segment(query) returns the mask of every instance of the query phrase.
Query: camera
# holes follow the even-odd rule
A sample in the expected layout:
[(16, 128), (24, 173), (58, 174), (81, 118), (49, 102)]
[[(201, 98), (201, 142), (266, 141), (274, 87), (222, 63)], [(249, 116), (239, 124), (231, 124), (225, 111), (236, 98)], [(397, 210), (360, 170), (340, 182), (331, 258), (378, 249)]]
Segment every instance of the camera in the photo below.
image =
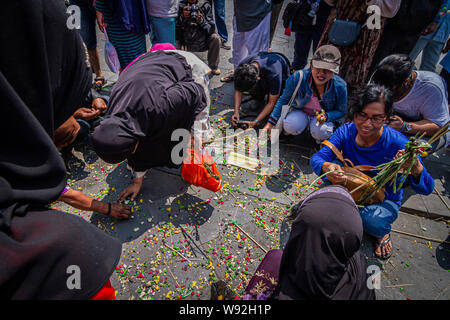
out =
[(240, 121), (242, 120), (235, 122), (238, 124), (235, 127), (245, 130), (248, 129), (248, 124), (244, 121)]
[(191, 4), (188, 8), (187, 10), (190, 12), (190, 22), (193, 24), (197, 23), (198, 16), (200, 8), (195, 4)]

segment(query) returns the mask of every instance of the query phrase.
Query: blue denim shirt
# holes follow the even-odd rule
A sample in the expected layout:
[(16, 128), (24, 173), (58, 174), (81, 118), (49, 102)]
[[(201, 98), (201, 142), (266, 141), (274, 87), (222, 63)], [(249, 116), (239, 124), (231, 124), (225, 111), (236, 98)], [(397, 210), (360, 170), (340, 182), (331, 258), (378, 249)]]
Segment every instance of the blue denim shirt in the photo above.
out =
[[(341, 122), (346, 114), (347, 108), (347, 86), (345, 80), (334, 74), (332, 78), (326, 83), (322, 100), (324, 105), (324, 109), (328, 118), (327, 121), (334, 122)], [(268, 122), (274, 125), (277, 123), (280, 117), (283, 105), (287, 105), (289, 102), (300, 78), (300, 73), (296, 72), (287, 79), (285, 88), (282, 94), (278, 100), (269, 118)], [(313, 95), (312, 82), (313, 81), (310, 69), (303, 69), (303, 78), (296, 96), (291, 106), (292, 108), (301, 109), (308, 103)]]

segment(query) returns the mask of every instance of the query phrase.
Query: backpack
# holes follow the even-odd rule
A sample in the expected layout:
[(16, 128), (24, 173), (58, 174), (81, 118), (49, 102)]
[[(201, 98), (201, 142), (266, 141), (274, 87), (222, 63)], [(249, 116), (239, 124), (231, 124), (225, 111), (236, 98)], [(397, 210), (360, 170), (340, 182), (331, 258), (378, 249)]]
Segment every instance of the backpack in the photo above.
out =
[(301, 0), (298, 2), (292, 2), (287, 5), (282, 17), (283, 23), (283, 28), (290, 28), (294, 32), (308, 32), (312, 31), (315, 25), (314, 17), (309, 16), (308, 14), (311, 10), (311, 4), (316, 1), (306, 0)]

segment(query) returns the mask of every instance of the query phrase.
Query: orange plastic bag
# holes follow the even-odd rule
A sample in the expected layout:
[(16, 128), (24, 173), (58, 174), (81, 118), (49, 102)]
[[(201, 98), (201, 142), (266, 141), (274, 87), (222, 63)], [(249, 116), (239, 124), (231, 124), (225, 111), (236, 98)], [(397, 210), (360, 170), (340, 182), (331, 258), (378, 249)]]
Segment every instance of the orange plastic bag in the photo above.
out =
[(188, 148), (187, 150), (188, 156), (184, 159), (182, 167), (182, 178), (187, 182), (195, 186), (202, 187), (211, 191), (215, 192), (219, 191), (222, 187), (222, 179), (220, 174), (212, 157), (203, 149), (203, 155), (198, 151), (193, 150)]

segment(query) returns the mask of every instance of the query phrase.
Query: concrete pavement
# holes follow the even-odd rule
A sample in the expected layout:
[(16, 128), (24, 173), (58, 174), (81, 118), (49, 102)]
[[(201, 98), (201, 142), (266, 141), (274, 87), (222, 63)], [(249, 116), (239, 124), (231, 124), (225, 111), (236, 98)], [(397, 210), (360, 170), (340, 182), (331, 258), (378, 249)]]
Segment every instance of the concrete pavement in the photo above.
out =
[[(123, 242), (123, 253), (119, 266), (111, 278), (119, 299), (210, 299), (210, 283), (223, 278), (235, 296), (241, 296), (244, 288), (267, 250), (283, 247), (289, 234), (290, 224), (286, 217), (290, 206), (305, 198), (312, 190), (307, 187), (316, 177), (309, 166), (309, 158), (317, 149), (314, 143), (303, 136), (280, 146), (281, 171), (270, 179), (245, 169), (227, 165), (218, 165), (224, 181), (223, 191), (215, 193), (188, 185), (181, 179), (179, 171), (157, 168), (148, 173), (139, 196), (133, 204), (134, 214), (128, 221), (117, 221), (97, 213), (81, 212), (58, 202), (54, 207), (82, 217)], [(431, 299), (448, 300), (450, 296), (450, 262), (449, 211), (444, 202), (450, 204), (448, 179), (449, 165), (448, 149), (427, 158), (425, 163), (436, 183), (436, 191), (428, 197), (414, 196), (406, 201), (399, 217), (392, 227), (393, 255), (388, 261), (381, 262), (373, 257), (373, 239), (366, 237), (362, 248), (370, 263), (381, 268), (381, 287), (377, 292), (377, 299), (401, 300), (406, 299)], [(70, 186), (94, 197), (108, 201), (115, 200), (119, 192), (132, 181), (125, 164), (109, 165), (99, 159), (88, 145), (77, 145), (71, 162), (72, 176), (68, 182)], [(233, 84), (222, 84), (216, 76), (211, 79), (211, 122), (217, 134), (230, 123), (233, 110)], [(285, 36), (280, 20), (271, 48), (293, 58), (293, 36)], [(231, 51), (221, 50), (220, 68), (223, 74), (232, 69)], [(232, 0), (227, 0), (227, 27), (232, 40)], [(118, 77), (110, 73), (102, 58), (102, 67), (110, 85)], [(100, 56), (103, 57), (104, 36), (99, 33)], [(206, 53), (198, 53), (202, 59), (206, 61)]]

